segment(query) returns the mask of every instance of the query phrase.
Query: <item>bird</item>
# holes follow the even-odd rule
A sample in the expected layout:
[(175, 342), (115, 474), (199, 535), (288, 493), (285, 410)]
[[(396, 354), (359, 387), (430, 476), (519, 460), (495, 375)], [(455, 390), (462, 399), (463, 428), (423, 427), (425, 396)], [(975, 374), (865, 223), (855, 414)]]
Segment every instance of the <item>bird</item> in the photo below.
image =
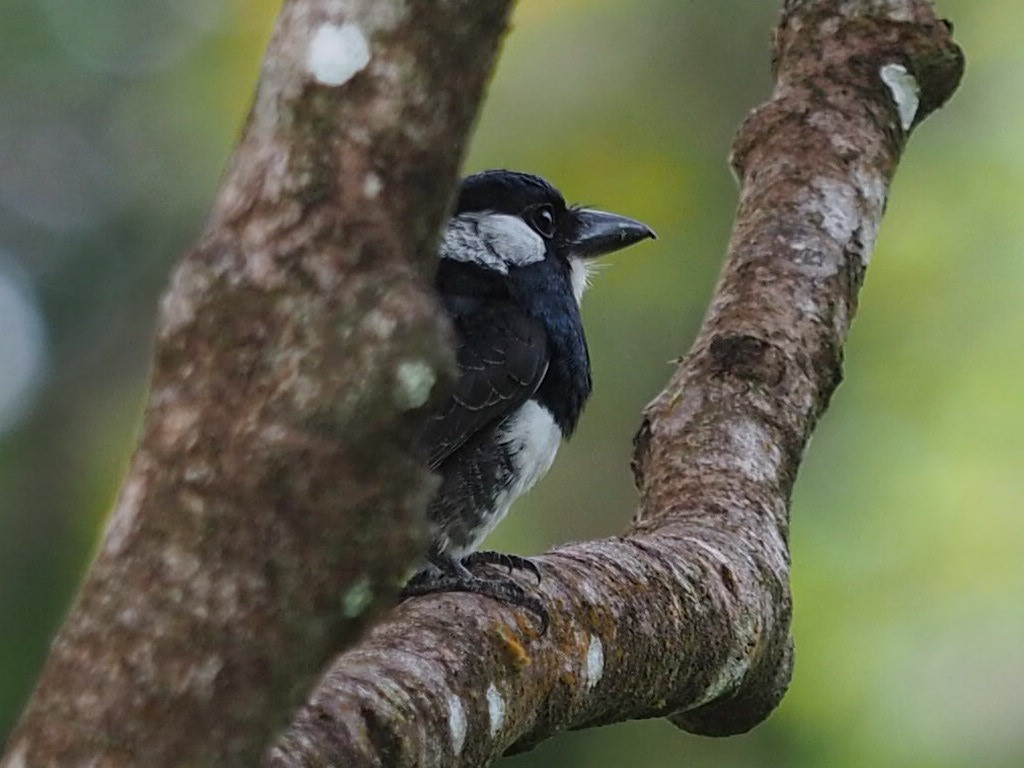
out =
[[(440, 476), (440, 486), (426, 508), (432, 532), (426, 566), (409, 580), (402, 592), (407, 597), (442, 591), (473, 592), (532, 611), (545, 629), (549, 618), (542, 604), (510, 578), (513, 569), (528, 570), (540, 581), (539, 568), (525, 556), (477, 550), (485, 538), (504, 517), (513, 503), (549, 471), (561, 442), (573, 434), (592, 389), (590, 359), (579, 307), (595, 258), (657, 236), (649, 226), (635, 219), (587, 207), (568, 205), (560, 192), (541, 176), (498, 168), (470, 175), (461, 182), (454, 209), (441, 238), (435, 287), (454, 330), (458, 377), (446, 399), (428, 417), (419, 440), (432, 470)], [(506, 566), (507, 578), (482, 577), (470, 570), (480, 564)]]

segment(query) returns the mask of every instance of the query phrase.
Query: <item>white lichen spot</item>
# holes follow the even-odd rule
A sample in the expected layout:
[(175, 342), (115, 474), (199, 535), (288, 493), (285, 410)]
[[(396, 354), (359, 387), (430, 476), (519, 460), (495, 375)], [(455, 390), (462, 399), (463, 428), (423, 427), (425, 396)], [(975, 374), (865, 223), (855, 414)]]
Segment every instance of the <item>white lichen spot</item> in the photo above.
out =
[(908, 131), (913, 124), (920, 102), (920, 86), (916, 80), (903, 65), (891, 63), (880, 68), (880, 76), (884, 84), (888, 87), (897, 107), (903, 131)]
[(134, 530), (145, 492), (146, 483), (141, 470), (129, 476), (122, 489), (118, 502), (107, 524), (104, 547), (108, 553), (115, 554), (120, 551)]
[(6, 759), (0, 764), (0, 768), (27, 768), (28, 741), (22, 740), (15, 746), (11, 748)]
[(857, 213), (857, 203), (855, 191), (851, 185), (825, 176), (814, 178), (811, 185), (816, 194), (817, 212), (820, 214), (823, 226), (827, 232), (837, 243), (844, 244), (848, 242), (859, 225), (859, 217)]
[(130, 606), (119, 610), (115, 618), (116, 625), (129, 629), (135, 629), (141, 626), (142, 613), (134, 606)]
[(172, 450), (182, 443), (184, 448), (190, 448), (199, 437), (195, 434), (195, 428), (200, 420), (200, 413), (199, 409), (180, 404), (170, 404), (165, 410), (158, 424), (160, 439), (165, 449)]
[(397, 386), (395, 394), (396, 402), (408, 409), (413, 409), (421, 407), (427, 402), (436, 380), (436, 375), (433, 369), (425, 360), (408, 360), (399, 364), (396, 369), (396, 376)]
[(178, 583), (187, 583), (199, 571), (201, 564), (197, 557), (172, 541), (166, 546), (161, 555), (165, 573), (171, 582)]
[(193, 484), (202, 484), (211, 481), (215, 476), (215, 472), (212, 466), (206, 462), (201, 461), (186, 465), (183, 474), (183, 478), (186, 483)]
[(781, 450), (775, 444), (771, 436), (765, 428), (753, 420), (740, 420), (729, 423), (727, 431), (731, 445), (730, 453), (735, 463), (735, 467), (750, 479), (756, 482), (767, 482), (776, 477), (782, 458)]
[(820, 231), (792, 237), (790, 243), (793, 264), (804, 273), (817, 277), (827, 277), (835, 274), (847, 253), (858, 253), (864, 265), (868, 264), (876, 242), (878, 224), (885, 206), (888, 189), (884, 175), (872, 166), (860, 165), (852, 169), (850, 178), (842, 179), (825, 176), (815, 177), (808, 186), (806, 195), (801, 203), (800, 210), (806, 221), (820, 226), (831, 242), (821, 237)]
[(493, 739), (502, 729), (504, 724), (506, 704), (503, 698), (493, 683), (491, 683), (486, 692), (486, 698), (488, 706), (489, 726), (490, 735)]
[(363, 194), (369, 199), (373, 199), (377, 197), (383, 189), (383, 182), (379, 175), (371, 171), (365, 176), (363, 187)]
[(804, 295), (797, 298), (795, 308), (802, 314), (809, 317), (816, 317), (820, 314), (822, 310), (817, 300), (808, 296)]
[[(281, 284), (281, 273), (272, 251), (261, 245), (257, 246), (248, 241), (243, 265), (246, 278), (251, 279), (255, 284), (268, 287)], [(257, 230), (257, 226), (249, 226), (245, 232), (251, 233)]]
[(460, 755), (464, 745), (466, 736), (468, 729), (468, 723), (463, 705), (460, 697), (454, 694), (448, 697), (448, 705), (449, 709), (448, 722), (452, 740), (453, 753), (456, 757)]
[(585, 679), (586, 689), (589, 691), (599, 682), (603, 675), (604, 656), (603, 645), (600, 639), (597, 635), (592, 635), (588, 647), (586, 656)]
[(193, 695), (205, 701), (210, 701), (215, 691), (215, 685), (217, 678), (224, 667), (224, 661), (217, 655), (210, 655), (201, 661), (183, 676), (182, 692), (188, 691)]
[(870, 262), (877, 238), (878, 228), (885, 206), (887, 197), (887, 186), (884, 176), (876, 170), (856, 168), (853, 173), (854, 180), (867, 207), (866, 214), (863, 218), (860, 236), (861, 240), (861, 254), (863, 266), (867, 267)]
[(363, 324), (368, 331), (381, 340), (385, 340), (389, 338), (395, 330), (397, 326), (397, 321), (392, 317), (377, 309), (373, 309), (364, 317)]
[(343, 597), (343, 613), (345, 617), (350, 619), (358, 617), (370, 604), (373, 599), (373, 585), (368, 576), (361, 576), (349, 589)]
[(19, 741), (14, 745), (7, 754), (7, 759), (0, 763), (0, 768), (28, 768), (29, 763), (28, 759), (29, 755), (29, 742), (24, 739)]
[(870, 208), (871, 215), (881, 216), (886, 202), (888, 186), (882, 173), (875, 169), (867, 169), (855, 168), (853, 172), (853, 178)]
[(292, 402), (299, 411), (305, 411), (320, 399), (322, 391), (322, 383), (313, 376), (297, 373), (290, 381), (291, 386), (290, 391)]
[(267, 425), (260, 430), (260, 438), (264, 443), (277, 444), (285, 444), (289, 441), (290, 433), (288, 429), (282, 425), (277, 423)]
[(241, 595), (239, 586), (236, 582), (229, 580), (223, 580), (218, 582), (214, 591), (212, 599), (215, 602), (217, 614), (214, 614), (224, 616), (236, 614), (241, 604)]
[(173, 334), (194, 321), (199, 303), (208, 292), (212, 284), (211, 277), (204, 268), (189, 261), (185, 261), (173, 273), (170, 286), (161, 300), (160, 334), (164, 336)]
[(366, 37), (358, 25), (350, 23), (340, 25), (324, 24), (319, 27), (314, 35), (309, 47), (306, 60), (307, 69), (317, 81), (330, 86), (342, 85), (366, 67), (370, 60), (370, 48)]

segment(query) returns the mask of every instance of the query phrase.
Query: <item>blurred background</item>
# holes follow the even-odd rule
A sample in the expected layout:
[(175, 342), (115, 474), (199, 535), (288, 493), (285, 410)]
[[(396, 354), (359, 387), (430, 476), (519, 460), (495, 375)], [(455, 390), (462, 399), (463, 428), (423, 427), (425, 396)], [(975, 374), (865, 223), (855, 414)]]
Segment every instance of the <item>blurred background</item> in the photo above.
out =
[[(560, 736), (503, 766), (812, 766), (995, 767), (1024, 765), (1024, 314), (1024, 131), (1024, 7), (1016, 0), (940, 0), (969, 58), (966, 80), (951, 104), (918, 129), (898, 174), (847, 352), (847, 376), (811, 445), (795, 492), (792, 533), (797, 665), (790, 693), (772, 718), (749, 735), (717, 741), (688, 736), (659, 720)], [(0, 740), (9, 732), (85, 567), (130, 455), (143, 403), (156, 302), (174, 262), (196, 237), (248, 105), (279, 0), (7, 0), (0, 32)], [(627, 462), (640, 409), (660, 388), (695, 334), (724, 254), (737, 195), (725, 160), (736, 125), (769, 91), (769, 37), (777, 3), (754, 0), (522, 0), (469, 156), (467, 171), (500, 166), (541, 172), (573, 199), (642, 218), (662, 239), (614, 256), (584, 302), (597, 390), (575, 440), (564, 448), (549, 478), (523, 502), (492, 540), (493, 546), (530, 554), (564, 541), (619, 533), (636, 503)]]

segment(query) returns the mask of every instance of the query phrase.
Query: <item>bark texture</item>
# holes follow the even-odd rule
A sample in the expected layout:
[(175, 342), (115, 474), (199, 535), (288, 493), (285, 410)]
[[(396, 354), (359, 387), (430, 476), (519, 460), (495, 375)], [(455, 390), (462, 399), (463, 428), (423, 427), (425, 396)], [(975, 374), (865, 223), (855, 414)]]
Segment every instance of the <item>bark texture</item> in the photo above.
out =
[[(421, 410), (451, 372), (445, 330), (429, 286), (437, 233), (468, 130), (507, 20), (507, 0), (287, 0), (268, 55), (257, 100), (203, 240), (178, 269), (163, 305), (151, 395), (139, 447), (100, 552), (3, 761), (2, 766), (256, 765), (327, 661), (376, 618), (422, 543), (421, 514), (433, 480), (407, 447)], [(700, 336), (663, 393), (648, 407), (636, 441), (635, 470), (641, 498), (635, 523), (624, 537), (562, 547), (537, 560), (552, 627), (540, 637), (530, 616), (475, 595), (439, 594), (404, 602), (332, 666), (267, 758), (272, 766), (482, 766), (506, 751), (525, 749), (559, 730), (662, 715), (693, 733), (726, 734), (747, 730), (768, 715), (786, 691), (792, 664), (787, 538), (789, 497), (807, 439), (841, 377), (842, 349), (895, 168), (911, 129), (953, 94), (963, 58), (925, 0), (785, 0), (775, 42), (776, 91), (741, 127), (732, 161), (743, 186), (728, 261)]]
[(742, 189), (726, 267), (698, 339), (664, 391), (647, 409), (636, 442), (634, 469), (640, 493), (639, 511), (630, 532), (620, 538), (561, 547), (536, 560), (544, 576), (536, 591), (551, 611), (550, 631), (539, 637), (529, 616), (477, 596), (448, 593), (405, 602), (336, 662), (270, 757), (274, 768), (322, 766), (484, 766), (506, 751), (524, 750), (560, 730), (662, 715), (694, 734), (726, 735), (750, 729), (768, 715), (784, 695), (791, 673), (788, 513), (791, 491), (808, 438), (842, 376), (842, 351), (897, 163), (912, 128), (951, 96), (962, 74), (963, 57), (929, 3), (922, 0), (792, 0), (785, 2), (774, 42), (775, 91), (769, 101), (751, 114), (737, 135), (732, 161)]
[(104, 539), (75, 606), (54, 644), (37, 689), (8, 746), (3, 766), (253, 766), (292, 715), (325, 664), (395, 597), (396, 585), (424, 548), (423, 508), (435, 484), (407, 440), (429, 398), (453, 372), (446, 329), (431, 288), (437, 237), (474, 116), (507, 23), (510, 2), (465, 0), (286, 0), (269, 48), (256, 100), (202, 240), (177, 269), (162, 307), (149, 402), (138, 448)]

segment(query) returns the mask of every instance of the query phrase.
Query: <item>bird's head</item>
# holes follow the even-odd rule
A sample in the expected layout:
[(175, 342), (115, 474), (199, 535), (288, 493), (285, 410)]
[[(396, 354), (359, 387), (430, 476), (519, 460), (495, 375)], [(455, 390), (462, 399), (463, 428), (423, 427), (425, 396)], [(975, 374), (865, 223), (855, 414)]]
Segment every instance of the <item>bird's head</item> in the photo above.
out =
[(529, 174), (504, 170), (490, 170), (467, 177), (461, 184), (455, 211), (442, 241), (441, 258), (471, 264), (504, 275), (546, 260), (563, 263), (577, 302), (586, 286), (587, 266), (593, 258), (621, 249), (647, 238), (657, 237), (650, 227), (634, 219), (594, 209), (567, 205), (561, 193), (543, 178)]

